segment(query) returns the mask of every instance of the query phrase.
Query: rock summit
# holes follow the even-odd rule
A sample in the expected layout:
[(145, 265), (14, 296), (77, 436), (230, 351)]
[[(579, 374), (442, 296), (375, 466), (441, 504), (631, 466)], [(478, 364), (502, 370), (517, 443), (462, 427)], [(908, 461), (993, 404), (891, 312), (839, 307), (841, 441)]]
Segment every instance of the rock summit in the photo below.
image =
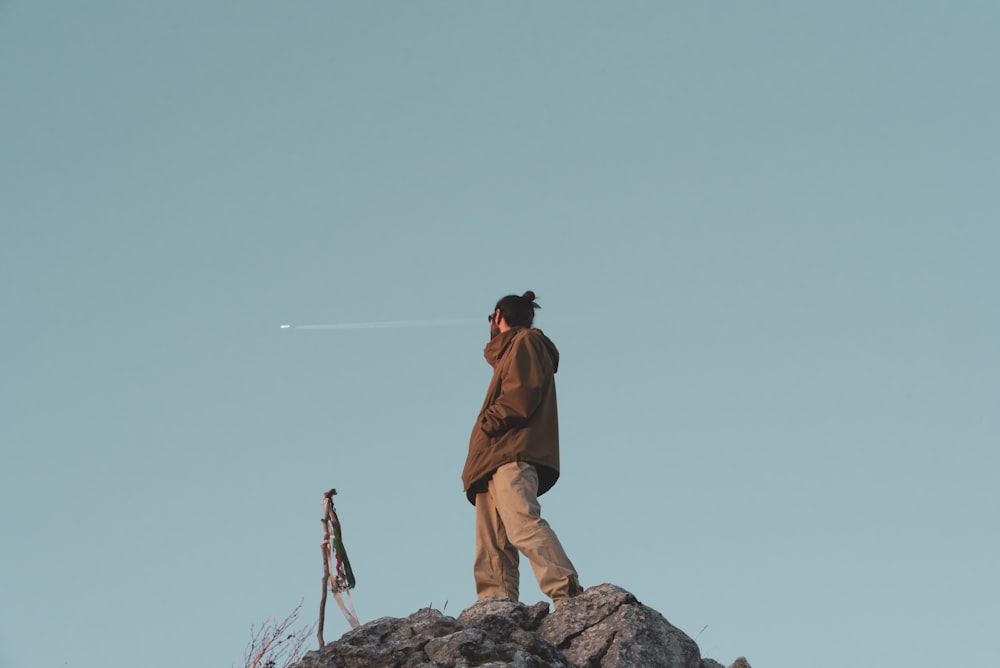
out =
[[(454, 619), (432, 608), (422, 609), (405, 618), (384, 617), (360, 626), (319, 650), (307, 653), (293, 668), (593, 668), (725, 668), (712, 659), (702, 659), (697, 644), (683, 632), (670, 624), (660, 613), (640, 603), (632, 593), (609, 583), (589, 588), (550, 613), (545, 601), (531, 606), (496, 597), (481, 599)], [(732, 666), (751, 668), (742, 656)]]

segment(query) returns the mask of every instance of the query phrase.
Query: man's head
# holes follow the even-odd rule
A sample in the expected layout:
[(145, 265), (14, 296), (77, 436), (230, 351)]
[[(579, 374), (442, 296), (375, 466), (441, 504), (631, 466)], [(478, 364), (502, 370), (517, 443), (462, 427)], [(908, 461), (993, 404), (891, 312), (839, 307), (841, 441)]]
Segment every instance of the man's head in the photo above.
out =
[(507, 295), (498, 301), (493, 312), (490, 317), (491, 338), (502, 332), (514, 327), (530, 327), (533, 323), (534, 313), (540, 306), (534, 301), (536, 297), (534, 292), (529, 290), (521, 296), (513, 295)]

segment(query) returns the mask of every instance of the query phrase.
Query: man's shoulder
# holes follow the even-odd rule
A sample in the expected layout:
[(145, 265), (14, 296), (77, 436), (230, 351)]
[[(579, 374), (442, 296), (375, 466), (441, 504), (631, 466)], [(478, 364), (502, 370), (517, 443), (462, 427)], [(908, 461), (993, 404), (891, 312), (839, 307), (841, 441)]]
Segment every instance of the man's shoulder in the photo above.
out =
[(520, 347), (530, 346), (535, 347), (540, 349), (552, 344), (541, 330), (533, 328), (519, 328), (516, 333), (511, 342), (511, 347), (521, 346)]
[(521, 330), (512, 343), (512, 347), (516, 347), (530, 348), (536, 355), (549, 357), (552, 362), (554, 368), (558, 368), (559, 356), (559, 352), (553, 341), (545, 335), (542, 330), (535, 328), (525, 328)]

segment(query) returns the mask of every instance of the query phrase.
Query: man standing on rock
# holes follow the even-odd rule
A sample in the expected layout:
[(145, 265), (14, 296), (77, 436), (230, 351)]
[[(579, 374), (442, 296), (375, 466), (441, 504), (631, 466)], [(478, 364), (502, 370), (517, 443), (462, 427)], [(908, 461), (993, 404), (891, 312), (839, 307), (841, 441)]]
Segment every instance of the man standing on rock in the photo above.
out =
[(491, 338), (483, 353), (495, 371), (471, 436), (467, 458), (462, 478), (467, 497), (476, 506), (476, 542), (474, 573), (478, 599), (496, 595), (519, 601), (519, 551), (529, 559), (541, 590), (557, 605), (582, 591), (577, 573), (552, 529), (541, 516), (537, 497), (549, 490), (559, 477), (558, 418), (554, 378), (560, 354), (551, 340), (532, 326), (536, 305), (533, 291), (520, 296), (510, 294), (499, 301), (489, 318)]

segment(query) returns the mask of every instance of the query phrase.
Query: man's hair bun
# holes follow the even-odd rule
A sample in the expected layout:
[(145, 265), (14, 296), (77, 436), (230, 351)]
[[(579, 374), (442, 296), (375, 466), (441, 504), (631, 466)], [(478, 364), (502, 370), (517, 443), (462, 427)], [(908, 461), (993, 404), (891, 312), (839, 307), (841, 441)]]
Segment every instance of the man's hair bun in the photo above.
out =
[(540, 307), (535, 301), (536, 297), (535, 292), (528, 290), (520, 296), (514, 295), (508, 295), (497, 302), (496, 309), (500, 309), (501, 315), (510, 326), (531, 327), (533, 322), (534, 311)]

